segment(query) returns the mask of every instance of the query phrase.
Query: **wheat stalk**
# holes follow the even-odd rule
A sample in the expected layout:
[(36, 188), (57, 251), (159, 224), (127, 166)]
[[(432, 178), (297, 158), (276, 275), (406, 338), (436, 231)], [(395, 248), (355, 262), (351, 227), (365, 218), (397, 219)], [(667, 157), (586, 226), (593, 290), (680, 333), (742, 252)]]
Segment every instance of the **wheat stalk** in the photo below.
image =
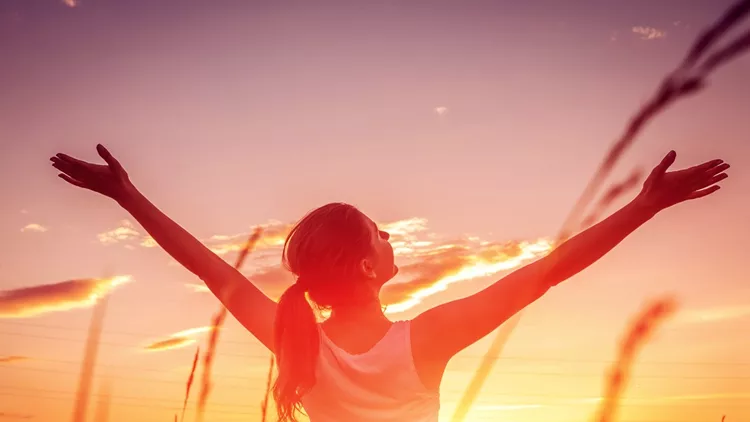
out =
[(100, 339), (109, 296), (105, 295), (98, 301), (94, 307), (91, 321), (84, 351), (84, 356), (82, 364), (78, 387), (75, 398), (72, 419), (73, 422), (85, 422), (89, 402), (91, 395), (91, 387), (93, 380)]
[(598, 422), (610, 422), (614, 420), (619, 401), (629, 378), (637, 351), (644, 345), (659, 323), (672, 314), (677, 307), (674, 298), (668, 297), (656, 301), (647, 305), (630, 326), (624, 339), (622, 340), (617, 359), (610, 371), (605, 388), (603, 400), (599, 411)]
[(271, 354), (269, 364), (269, 368), (266, 383), (266, 388), (263, 400), (261, 404), (261, 422), (266, 422), (267, 418), (267, 412), (269, 401), (271, 394), (272, 385), (272, 381), (274, 366), (274, 356), (275, 355)]
[[(623, 154), (633, 143), (644, 126), (658, 114), (678, 99), (695, 93), (702, 88), (711, 71), (749, 49), (750, 45), (750, 30), (723, 48), (708, 57), (703, 64), (695, 68), (696, 63), (717, 40), (723, 34), (750, 12), (750, 0), (741, 0), (728, 9), (717, 22), (704, 31), (694, 44), (685, 59), (676, 71), (666, 77), (653, 97), (639, 109), (629, 122), (619, 139), (612, 145), (601, 164), (566, 218), (554, 244), (558, 245), (568, 239), (581, 220), (586, 208), (592, 201), (603, 183)], [(496, 347), (496, 352), (490, 349), (483, 359), (487, 364), (479, 367), (469, 385), (478, 392), (497, 358), (502, 347)], [(464, 399), (460, 401), (455, 411), (453, 421), (458, 422), (462, 421), (473, 403), (476, 394), (465, 394)], [(495, 342), (504, 343), (510, 335), (501, 331), (496, 336)], [(515, 318), (520, 318), (523, 312), (518, 312)]]
[[(195, 354), (190, 373), (186, 385), (186, 392), (183, 405), (180, 421), (184, 421), (185, 412), (192, 384), (193, 384), (194, 376), (198, 361), (200, 353), (200, 347), (198, 347)], [(177, 415), (175, 413), (175, 419), (177, 419)]]
[[(207, 350), (204, 354), (202, 380), (201, 388), (198, 401), (196, 419), (198, 422), (202, 422), (208, 397), (212, 389), (211, 372), (212, 365), (218, 342), (218, 334), (226, 318), (227, 313), (227, 309), (222, 305), (219, 310), (213, 317)], [(235, 268), (240, 269), (250, 252), (256, 245), (262, 233), (262, 228), (258, 227), (254, 231), (250, 236), (244, 247), (240, 252), (235, 263)], [(224, 290), (220, 293), (225, 296), (231, 295), (233, 292)]]

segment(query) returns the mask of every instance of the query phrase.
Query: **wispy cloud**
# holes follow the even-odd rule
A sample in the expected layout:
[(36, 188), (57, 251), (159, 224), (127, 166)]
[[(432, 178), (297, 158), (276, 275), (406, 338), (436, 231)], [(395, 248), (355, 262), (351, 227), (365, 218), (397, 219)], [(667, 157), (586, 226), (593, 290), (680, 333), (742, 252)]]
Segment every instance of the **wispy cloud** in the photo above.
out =
[(686, 310), (680, 313), (675, 317), (674, 322), (680, 324), (689, 324), (712, 323), (733, 320), (750, 317), (750, 306), (727, 306), (699, 309)]
[(48, 231), (48, 228), (39, 224), (35, 223), (32, 223), (27, 225), (20, 230), (23, 232), (39, 232), (39, 233)]
[(171, 338), (154, 342), (144, 347), (145, 350), (153, 352), (162, 351), (180, 348), (185, 347), (195, 342), (195, 340), (190, 338), (184, 337), (174, 337), (176, 338)]
[(196, 340), (194, 336), (211, 331), (212, 327), (210, 326), (205, 326), (203, 327), (199, 327), (188, 329), (169, 335), (167, 338), (156, 341), (144, 346), (144, 350), (151, 352), (163, 351), (182, 348), (195, 343)]
[(497, 275), (499, 273), (517, 268), (524, 264), (547, 254), (552, 248), (550, 241), (543, 239), (533, 242), (521, 242), (491, 243), (472, 238), (461, 244), (449, 244), (436, 247), (430, 253), (416, 256), (416, 261), (402, 268), (403, 275), (412, 275), (407, 281), (386, 285), (383, 295), (384, 303), (388, 305), (386, 313), (402, 312), (416, 306), (426, 298), (448, 289), (451, 284)]
[(98, 299), (108, 294), (118, 285), (131, 281), (131, 276), (123, 275), (105, 279), (80, 279), (16, 289), (0, 291), (0, 318), (24, 318), (54, 312), (65, 311), (73, 309), (89, 307), (96, 303)]
[[(138, 230), (133, 223), (128, 220), (122, 220), (116, 228), (97, 235), (99, 242), (106, 245), (121, 243), (129, 249), (139, 246), (145, 248), (153, 248), (158, 246), (157, 242), (149, 235)], [(242, 250), (247, 242), (247, 238), (252, 230), (246, 232), (228, 235), (222, 234), (213, 235), (200, 241), (215, 253), (221, 256)], [(276, 221), (272, 221), (260, 226), (263, 231), (255, 249), (264, 249), (281, 248), (292, 226), (291, 224), (286, 224)]]
[(158, 246), (158, 245), (154, 239), (150, 236), (145, 236), (140, 242), (140, 246), (148, 248), (150, 248)]
[(31, 419), (35, 417), (33, 415), (25, 414), (12, 413), (4, 412), (0, 412), (0, 419)]
[(101, 244), (112, 244), (124, 241), (138, 239), (141, 235), (134, 227), (132, 223), (128, 220), (122, 220), (119, 226), (112, 230), (98, 234), (97, 237)]
[(0, 356), (0, 364), (6, 364), (20, 362), (29, 360), (30, 358), (23, 356)]
[(506, 411), (527, 410), (543, 408), (548, 406), (541, 404), (514, 404), (510, 405), (479, 405), (474, 407), (473, 410), (486, 411)]
[[(260, 237), (254, 247), (254, 250), (259, 250), (282, 247), (287, 236), (293, 226), (292, 224), (287, 224), (276, 221), (272, 221), (258, 227), (262, 230)], [(250, 230), (246, 232), (229, 235), (214, 235), (203, 241), (213, 252), (219, 255), (224, 255), (230, 252), (236, 252), (242, 250), (247, 242), (247, 239), (250, 234)]]
[(205, 293), (210, 292), (210, 290), (205, 284), (191, 283), (186, 283), (185, 286), (187, 288), (193, 292), (200, 293)]
[(434, 112), (440, 116), (442, 116), (448, 113), (449, 109), (447, 107), (443, 106), (439, 106), (434, 108)]
[(666, 32), (662, 30), (656, 28), (645, 26), (636, 26), (631, 29), (633, 33), (640, 35), (640, 38), (644, 40), (652, 40), (662, 38), (666, 36)]
[(78, 0), (62, 0), (62, 3), (67, 6), (73, 8), (77, 7), (79, 4)]
[[(378, 224), (381, 229), (388, 232), (400, 270), (395, 280), (385, 286), (382, 296), (383, 301), (388, 307), (386, 312), (393, 313), (403, 312), (419, 304), (426, 298), (447, 290), (452, 284), (490, 276), (515, 268), (548, 253), (552, 246), (549, 240), (497, 242), (490, 242), (477, 237), (469, 237), (446, 240), (429, 230), (427, 220), (421, 217)], [(277, 299), (294, 280), (293, 275), (278, 264), (259, 267), (247, 278), (272, 298)], [(247, 234), (214, 237), (223, 241), (223, 250), (236, 250), (242, 246)], [(279, 229), (278, 241), (269, 244), (280, 245), (273, 251), (279, 256), (281, 252), (280, 247), (287, 232)], [(210, 292), (203, 284), (192, 283), (185, 286), (194, 292)], [(291, 227), (285, 224), (277, 227)]]

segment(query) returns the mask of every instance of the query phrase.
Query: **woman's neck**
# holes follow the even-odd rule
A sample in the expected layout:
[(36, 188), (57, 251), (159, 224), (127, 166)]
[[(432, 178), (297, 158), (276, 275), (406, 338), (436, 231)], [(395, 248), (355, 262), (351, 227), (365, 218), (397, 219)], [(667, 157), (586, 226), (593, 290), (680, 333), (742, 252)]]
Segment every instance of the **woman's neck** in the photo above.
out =
[(337, 307), (332, 310), (327, 322), (337, 325), (344, 325), (369, 326), (377, 324), (390, 323), (389, 319), (384, 314), (382, 306), (379, 301), (373, 301), (365, 304), (359, 304), (349, 307)]

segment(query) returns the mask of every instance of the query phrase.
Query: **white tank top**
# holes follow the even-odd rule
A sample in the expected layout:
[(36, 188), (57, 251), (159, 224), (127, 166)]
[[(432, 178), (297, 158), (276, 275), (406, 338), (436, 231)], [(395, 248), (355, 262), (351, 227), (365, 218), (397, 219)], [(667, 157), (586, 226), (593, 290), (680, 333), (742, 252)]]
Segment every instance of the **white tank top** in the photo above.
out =
[(316, 371), (316, 384), (302, 399), (303, 407), (311, 422), (437, 422), (439, 411), (439, 392), (427, 390), (419, 378), (414, 365), (411, 350), (410, 321), (399, 321), (394, 323), (382, 339), (365, 353), (352, 355), (337, 346), (326, 336), (319, 324), (320, 350)]

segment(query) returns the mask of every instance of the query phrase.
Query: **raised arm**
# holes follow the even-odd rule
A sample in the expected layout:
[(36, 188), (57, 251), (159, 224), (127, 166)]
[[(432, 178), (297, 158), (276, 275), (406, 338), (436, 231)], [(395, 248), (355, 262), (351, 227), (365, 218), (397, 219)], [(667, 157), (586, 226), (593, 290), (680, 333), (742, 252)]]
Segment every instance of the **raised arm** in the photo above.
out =
[(650, 219), (658, 212), (683, 201), (703, 197), (719, 189), (716, 184), (728, 176), (723, 172), (730, 167), (721, 160), (715, 160), (687, 169), (671, 172), (665, 172), (675, 160), (676, 154), (672, 150), (652, 172), (646, 181), (640, 194), (631, 202), (604, 220), (566, 241), (548, 255), (508, 275), (476, 294), (435, 307), (418, 316), (413, 322), (415, 341), (415, 354), (446, 362), (455, 354), (487, 335), (512, 316), (545, 294), (549, 289), (583, 270), (598, 260), (617, 245), (631, 233)]
[(97, 150), (107, 164), (101, 165), (85, 162), (60, 153), (51, 158), (52, 165), (61, 172), (60, 177), (73, 185), (91, 190), (114, 199), (139, 222), (142, 226), (165, 251), (186, 268), (205, 282), (207, 286), (236, 318), (244, 326), (269, 349), (273, 351), (273, 325), (277, 303), (269, 298), (236, 269), (214, 253), (188, 232), (162, 212), (134, 187), (122, 165), (101, 145), (97, 145)]

